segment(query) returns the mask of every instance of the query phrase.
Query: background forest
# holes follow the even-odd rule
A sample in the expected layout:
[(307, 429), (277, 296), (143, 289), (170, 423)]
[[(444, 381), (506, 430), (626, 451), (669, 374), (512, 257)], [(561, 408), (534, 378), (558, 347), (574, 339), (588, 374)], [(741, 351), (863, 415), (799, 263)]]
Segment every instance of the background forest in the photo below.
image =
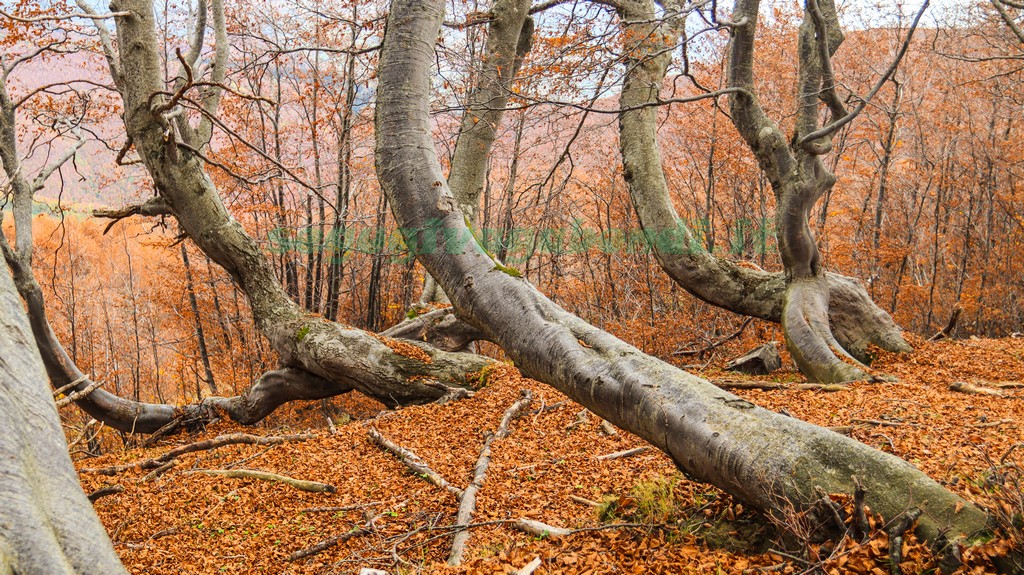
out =
[[(962, 308), (955, 336), (1005, 337), (1022, 329), (1022, 215), (1021, 45), (989, 5), (944, 5), (930, 11), (897, 70), (857, 121), (839, 133), (828, 161), (839, 179), (811, 216), (827, 269), (864, 279), (874, 300), (908, 331), (931, 336)], [(187, 242), (179, 242), (174, 223), (99, 220), (90, 212), (145, 200), (153, 191), (140, 166), (114, 164), (121, 148), (118, 98), (92, 83), (102, 78), (102, 62), (85, 31), (70, 29), (38, 37), (38, 25), (4, 19), (4, 50), (18, 55), (45, 41), (59, 42), (62, 50), (30, 61), (8, 80), (13, 98), (35, 92), (23, 105), (20, 140), (27, 151), (26, 166), (41, 165), (82, 136), (88, 141), (36, 198), (37, 275), (46, 294), (55, 331), (83, 372), (114, 383), (113, 391), (147, 401), (187, 402), (212, 390), (237, 393), (273, 364), (272, 353), (252, 328), (245, 302), (226, 275)], [(266, 249), (286, 290), (308, 311), (373, 331), (395, 324), (418, 299), (424, 274), (403, 245), (373, 172), (372, 108), (376, 51), (386, 6), (363, 2), (260, 2), (226, 6), (232, 51), (228, 82), (238, 93), (225, 93), (218, 130), (209, 153), (210, 170), (233, 214)], [(519, 74), (490, 162), (480, 215), (486, 242), (561, 306), (652, 354), (683, 366), (695, 360), (685, 353), (736, 331), (745, 319), (699, 302), (677, 287), (659, 268), (638, 236), (639, 228), (617, 160), (617, 116), (600, 111), (615, 108), (619, 69), (614, 67), (619, 32), (610, 13), (590, 4), (540, 13), (533, 49)], [(773, 229), (774, 195), (722, 108), (708, 100), (660, 108), (663, 161), (677, 209), (708, 250), (768, 270), (780, 270)], [(910, 22), (893, 9), (851, 4), (840, 8), (849, 36), (835, 59), (842, 88), (865, 94), (894, 56)], [(446, 26), (439, 49), (446, 62), (432, 102), (439, 153), (450, 158), (475, 56), (484, 48), (482, 26)], [(775, 110), (792, 109), (796, 34), (802, 7), (779, 2), (761, 24), (773, 40), (759, 51), (760, 96)], [(705, 33), (670, 68), (671, 92), (683, 95), (723, 85), (725, 34)], [(455, 1), (448, 20), (468, 20), (481, 7)], [(759, 340), (772, 337), (770, 325), (757, 323), (743, 334)], [(163, 56), (170, 59), (183, 38), (166, 37)], [(9, 9), (25, 15), (44, 10), (21, 1)]]

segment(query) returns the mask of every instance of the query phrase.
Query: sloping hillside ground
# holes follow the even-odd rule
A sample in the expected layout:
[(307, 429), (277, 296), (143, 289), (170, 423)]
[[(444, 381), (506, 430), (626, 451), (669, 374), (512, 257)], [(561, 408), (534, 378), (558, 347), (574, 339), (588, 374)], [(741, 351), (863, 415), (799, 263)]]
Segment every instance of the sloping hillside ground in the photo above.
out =
[[(447, 404), (408, 408), (378, 416), (368, 401), (350, 397), (337, 402), (356, 414), (356, 420), (332, 410), (336, 431), (328, 430), (322, 401), (293, 406), (255, 429), (219, 423), (197, 434), (170, 437), (149, 448), (135, 448), (77, 461), (86, 493), (117, 483), (125, 489), (94, 503), (127, 567), (134, 573), (285, 573), (292, 574), (355, 573), (366, 566), (394, 573), (508, 573), (541, 562), (533, 573), (809, 573), (822, 566), (827, 573), (890, 573), (887, 536), (881, 523), (871, 541), (812, 544), (768, 527), (773, 522), (741, 507), (713, 488), (686, 480), (663, 454), (651, 449), (637, 455), (601, 460), (596, 457), (645, 445), (640, 439), (609, 427), (547, 387), (519, 376), (513, 368), (498, 368), (474, 397)], [(824, 426), (849, 427), (854, 438), (907, 459), (954, 490), (985, 506), (1019, 504), (1020, 489), (995, 485), (1016, 469), (1008, 464), (1024, 460), (1024, 446), (1001, 462), (1001, 457), (1024, 440), (1024, 390), (1011, 385), (1024, 379), (1024, 338), (926, 343), (918, 340), (913, 355), (879, 357), (877, 368), (900, 379), (888, 384), (856, 384), (838, 391), (796, 389), (799, 373), (782, 371), (765, 377), (738, 377), (713, 368), (704, 374), (712, 379), (792, 383), (787, 389), (735, 391), (751, 401)], [(519, 398), (522, 389), (534, 394), (528, 413), (513, 422), (508, 438), (494, 442), (491, 463), (478, 498), (471, 534), (461, 568), (446, 567), (458, 502), (455, 495), (426, 481), (367, 438), (371, 428), (420, 456), (436, 473), (462, 489), (469, 484), (486, 432), (496, 430), (505, 410)], [(267, 436), (311, 432), (311, 439), (274, 445), (234, 445), (182, 455), (175, 467), (148, 479), (153, 469), (135, 469), (108, 476), (85, 470), (154, 458), (178, 446), (231, 433)], [(256, 469), (332, 485), (334, 493), (305, 492), (279, 482), (197, 473), (194, 469)], [(968, 553), (965, 573), (994, 572), (991, 556), (1013, 543), (998, 537)], [(935, 564), (926, 548), (909, 536), (903, 545), (903, 573), (928, 572)], [(579, 531), (567, 536), (531, 535), (515, 530), (512, 524), (521, 517)], [(1003, 382), (1002, 396), (966, 394), (947, 389), (953, 380), (991, 386)], [(291, 562), (289, 556), (334, 537), (336, 544)], [(775, 522), (800, 531), (800, 517), (776, 517)], [(833, 496), (849, 512), (849, 498)], [(585, 501), (605, 502), (599, 510)]]

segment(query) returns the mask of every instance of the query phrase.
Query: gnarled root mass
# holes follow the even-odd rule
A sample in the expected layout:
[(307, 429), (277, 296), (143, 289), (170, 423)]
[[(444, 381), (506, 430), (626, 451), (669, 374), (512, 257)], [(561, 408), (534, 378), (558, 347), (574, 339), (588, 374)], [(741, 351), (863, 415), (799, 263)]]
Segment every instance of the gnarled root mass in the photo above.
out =
[(801, 372), (813, 381), (829, 383), (863, 380), (870, 378), (863, 365), (844, 350), (836, 340), (829, 326), (828, 315), (829, 285), (821, 276), (791, 281), (784, 295), (782, 323), (787, 348)]

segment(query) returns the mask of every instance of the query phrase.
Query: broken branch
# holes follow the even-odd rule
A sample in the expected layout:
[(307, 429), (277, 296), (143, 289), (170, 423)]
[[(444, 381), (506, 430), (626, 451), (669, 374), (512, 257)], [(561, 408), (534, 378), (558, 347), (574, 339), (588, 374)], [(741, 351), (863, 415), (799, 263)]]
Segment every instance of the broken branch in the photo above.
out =
[(332, 485), (314, 481), (297, 479), (286, 476), (264, 471), (243, 469), (223, 469), (219, 470), (209, 469), (187, 470), (183, 473), (199, 473), (233, 478), (254, 479), (273, 482), (279, 482), (302, 491), (322, 493), (334, 493), (337, 489)]
[(410, 450), (400, 446), (384, 436), (377, 429), (371, 428), (367, 432), (371, 441), (383, 449), (392, 453), (407, 467), (417, 475), (434, 485), (450, 492), (458, 498), (463, 495), (463, 490), (451, 484), (425, 463), (420, 457)]
[(494, 441), (504, 439), (510, 432), (509, 427), (511, 422), (522, 415), (532, 400), (532, 393), (528, 390), (522, 390), (519, 399), (505, 411), (497, 431), (487, 436), (475, 466), (474, 477), (460, 499), (459, 509), (457, 515), (456, 523), (459, 528), (454, 538), (448, 560), (449, 566), (458, 566), (461, 562), (470, 533), (463, 527), (471, 523), (476, 504), (476, 494), (483, 485), (490, 460), (491, 447)]

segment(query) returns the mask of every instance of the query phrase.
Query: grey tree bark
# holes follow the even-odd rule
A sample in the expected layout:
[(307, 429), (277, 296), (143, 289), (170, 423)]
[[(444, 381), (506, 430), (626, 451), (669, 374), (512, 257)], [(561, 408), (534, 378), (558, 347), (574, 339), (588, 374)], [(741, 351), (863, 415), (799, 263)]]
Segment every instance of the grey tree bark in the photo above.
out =
[[(675, 42), (686, 23), (686, 13), (679, 3), (670, 3), (663, 18), (658, 16), (651, 0), (625, 0), (617, 4), (623, 28), (634, 41), (626, 50), (626, 70), (621, 97), (620, 143), (624, 172), (635, 210), (660, 265), (680, 286), (699, 299), (739, 314), (761, 318), (793, 327), (794, 321), (786, 322), (787, 273), (772, 273), (740, 266), (734, 262), (710, 253), (694, 236), (675, 210), (669, 194), (657, 141), (657, 104)], [(889, 351), (911, 351), (900, 330), (886, 312), (874, 304), (861, 282), (855, 279), (821, 270), (819, 274), (825, 296), (817, 305), (828, 313), (816, 325), (817, 330), (834, 335), (833, 346), (852, 363), (870, 362), (869, 346), (874, 345)], [(812, 369), (801, 358), (800, 367), (809, 378), (832, 381), (838, 378), (816, 369)], [(753, 85), (732, 83), (730, 98), (744, 102)], [(863, 371), (842, 370), (838, 380), (867, 378)], [(796, 182), (819, 176), (788, 174)], [(742, 34), (738, 31), (735, 43), (743, 44)], [(771, 154), (769, 150), (756, 148), (758, 154)], [(820, 173), (823, 185), (831, 177)], [(733, 67), (740, 62), (733, 57)], [(792, 228), (788, 223), (779, 229)]]
[[(126, 400), (99, 388), (76, 402), (90, 415), (121, 431), (151, 433), (169, 424), (207, 421), (217, 416), (217, 407), (241, 423), (254, 423), (285, 402), (295, 399), (320, 399), (357, 389), (391, 407), (440, 399), (456, 387), (469, 387), (468, 375), (492, 363), (490, 359), (471, 354), (447, 352), (413, 340), (398, 344), (387, 335), (375, 335), (306, 314), (288, 297), (256, 243), (227, 212), (215, 187), (203, 169), (201, 150), (209, 140), (220, 93), (208, 90), (200, 100), (189, 99), (191, 49), (170, 94), (164, 90), (151, 3), (145, 0), (127, 0), (118, 9), (131, 13), (118, 19), (118, 54), (103, 23), (97, 22), (113, 79), (125, 102), (125, 123), (129, 136), (154, 179), (159, 195), (143, 204), (105, 214), (117, 218), (133, 215), (174, 215), (190, 238), (212, 259), (228, 271), (248, 296), (258, 326), (281, 356), (282, 368), (268, 373), (240, 396), (225, 398), (213, 397), (181, 408)], [(32, 272), (31, 200), (48, 176), (72, 156), (84, 139), (28, 183), (17, 159), (14, 107), (0, 84), (0, 159), (14, 189), (15, 246), (0, 237), (0, 245), (28, 310), (32, 330), (52, 384), (57, 388), (76, 381), (75, 392), (91, 386), (93, 381), (79, 370), (50, 328), (41, 289)], [(210, 81), (223, 81), (228, 46), (221, 0), (211, 2), (217, 42)], [(179, 107), (184, 100), (202, 113), (199, 123), (193, 126)], [(422, 331), (405, 324), (403, 333), (422, 335)], [(193, 42), (203, 42), (199, 26)]]
[[(801, 371), (810, 379), (825, 382), (839, 382), (869, 379), (865, 366), (854, 355), (857, 346), (838, 341), (837, 335), (845, 339), (851, 332), (883, 348), (901, 351), (909, 348), (887, 314), (872, 303), (864, 291), (849, 320), (834, 331), (829, 324), (833, 283), (822, 268), (817, 244), (808, 222), (810, 211), (821, 196), (831, 189), (837, 179), (821, 159), (832, 149), (832, 135), (856, 116), (881, 85), (876, 87), (853, 112), (847, 112), (837, 93), (831, 59), (843, 40), (833, 0), (807, 0), (803, 21), (799, 29), (798, 50), (798, 106), (795, 132), (789, 140), (764, 112), (756, 94), (754, 70), (755, 39), (760, 0), (737, 0), (732, 17), (734, 22), (728, 74), (731, 120), (758, 160), (776, 195), (776, 230), (780, 253), (784, 268), (781, 319), (787, 347)], [(829, 124), (819, 128), (819, 103), (824, 103), (830, 114)], [(851, 306), (847, 293), (834, 306), (843, 311)], [(882, 81), (893, 72), (903, 54), (902, 50)]]
[[(420, 254), (420, 261), (446, 291), (459, 315), (503, 348), (524, 374), (553, 386), (601, 417), (640, 436), (667, 453), (680, 468), (695, 479), (712, 483), (740, 500), (762, 509), (777, 509), (784, 500), (802, 508), (815, 498), (813, 487), (820, 486), (828, 492), (854, 492), (853, 475), (862, 479), (868, 489), (871, 508), (891, 518), (915, 503), (926, 509), (918, 529), (925, 538), (935, 538), (941, 529), (949, 528), (953, 537), (984, 528), (987, 518), (984, 513), (944, 488), (905, 461), (828, 430), (757, 407), (702, 380), (647, 355), (559, 308), (523, 279), (507, 274), (476, 241), (468, 241), (462, 253), (440, 250)], [(392, 5), (381, 56), (376, 117), (376, 158), (378, 175), (408, 242), (433, 240), (411, 232), (437, 220), (449, 234), (471, 234), (450, 187), (446, 183), (432, 142), (429, 112), (430, 75), (435, 43), (443, 18), (444, 0), (396, 0)]]
[(126, 573), (104, 529), (82, 489), (68, 453), (68, 449), (53, 399), (47, 388), (46, 376), (31, 328), (6, 265), (0, 264), (0, 371), (0, 417), (4, 421), (0, 433), (0, 522), (0, 573), (26, 575), (92, 574), (100, 575)]
[[(462, 210), (474, 228), (478, 227), (480, 196), (485, 186), (487, 160), (503, 116), (512, 84), (525, 57), (532, 47), (534, 26), (533, 20), (529, 15), (531, 0), (495, 0), (488, 14), (489, 20), (485, 47), (477, 68), (477, 82), (470, 92), (462, 118), (449, 173), (448, 181)], [(419, 303), (424, 304), (436, 301), (448, 303), (447, 298), (434, 279), (427, 276)]]

